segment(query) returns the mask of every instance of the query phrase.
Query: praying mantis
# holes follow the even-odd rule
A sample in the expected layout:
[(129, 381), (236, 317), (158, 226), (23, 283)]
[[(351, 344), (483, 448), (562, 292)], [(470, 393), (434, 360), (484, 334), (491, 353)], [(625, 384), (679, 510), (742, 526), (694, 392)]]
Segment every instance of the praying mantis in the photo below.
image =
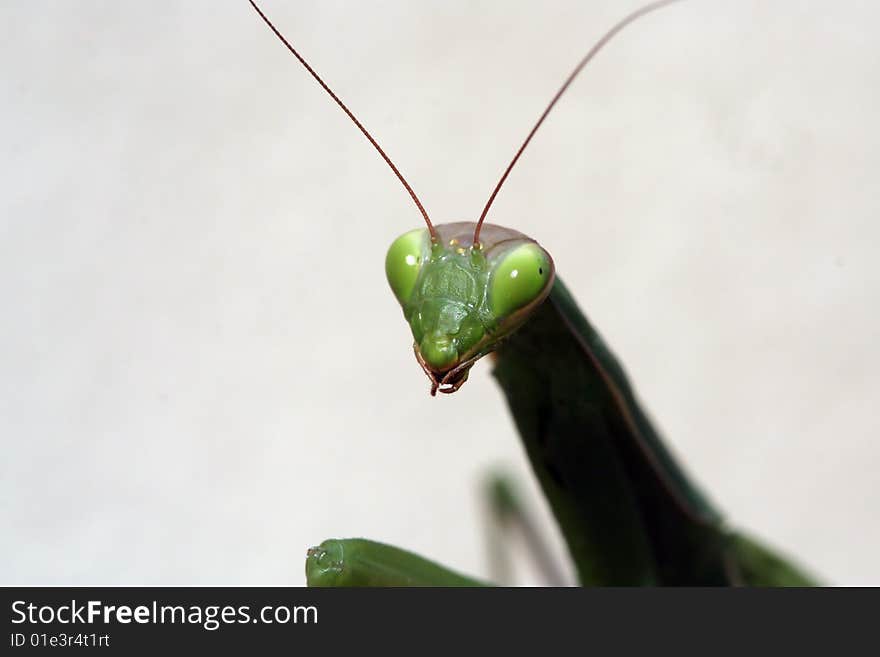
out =
[[(417, 195), (381, 146), (254, 2), (249, 1), (261, 18), (360, 130), (392, 170), (423, 217), (426, 227), (405, 232), (392, 243), (385, 260), (386, 277), (412, 331), (414, 356), (429, 379), (430, 395), (457, 393), (466, 382), (472, 366), (490, 353), (495, 361), (493, 374), (503, 391), (535, 473), (565, 538), (582, 585), (811, 585), (813, 580), (785, 559), (739, 531), (730, 528), (670, 455), (640, 404), (618, 360), (580, 309), (556, 271), (554, 260), (535, 240), (513, 229), (485, 222), (497, 194), (533, 136), (579, 73), (621, 30), (645, 15), (677, 1), (665, 0), (644, 5), (615, 24), (584, 56), (550, 102), (510, 162), (476, 221), (434, 225)], [(363, 539), (331, 539), (308, 551), (306, 565), (307, 583), (317, 586), (464, 586), (485, 584), (402, 549)], [(501, 484), (495, 502), (500, 514), (519, 515), (520, 509)]]

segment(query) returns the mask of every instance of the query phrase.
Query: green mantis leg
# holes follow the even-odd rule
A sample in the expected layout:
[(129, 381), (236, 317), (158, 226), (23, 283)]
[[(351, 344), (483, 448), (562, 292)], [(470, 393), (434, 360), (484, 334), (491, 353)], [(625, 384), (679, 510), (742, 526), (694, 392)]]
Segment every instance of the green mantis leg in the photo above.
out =
[(307, 586), (321, 587), (452, 587), (487, 586), (487, 583), (459, 574), (436, 563), (413, 553), (396, 547), (364, 539), (329, 539), (308, 551), (306, 563)]
[(532, 515), (520, 496), (512, 479), (503, 472), (493, 472), (486, 479), (483, 493), (486, 499), (487, 512), (487, 543), (492, 580), (499, 583), (509, 583), (512, 579), (512, 571), (509, 555), (510, 538), (520, 536), (548, 586), (565, 586), (566, 579), (556, 562)]
[(755, 587), (813, 587), (822, 585), (813, 576), (805, 571), (799, 566), (766, 547), (758, 541), (740, 533), (735, 533), (732, 538), (732, 552), (742, 575), (744, 585)]

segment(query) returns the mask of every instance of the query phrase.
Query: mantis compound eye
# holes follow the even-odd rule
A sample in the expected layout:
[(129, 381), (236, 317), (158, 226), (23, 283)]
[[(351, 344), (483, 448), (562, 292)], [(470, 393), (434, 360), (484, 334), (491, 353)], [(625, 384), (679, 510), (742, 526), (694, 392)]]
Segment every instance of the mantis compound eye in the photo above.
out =
[(425, 227), (407, 232), (396, 239), (388, 250), (385, 263), (386, 276), (394, 294), (401, 305), (405, 305), (412, 293), (423, 264), (428, 258), (430, 254), (430, 236), (428, 231)]
[(493, 314), (498, 318), (503, 318), (537, 300), (544, 296), (553, 280), (553, 263), (546, 251), (535, 243), (527, 243), (519, 246), (503, 256), (496, 265), (491, 277), (489, 289), (489, 300)]

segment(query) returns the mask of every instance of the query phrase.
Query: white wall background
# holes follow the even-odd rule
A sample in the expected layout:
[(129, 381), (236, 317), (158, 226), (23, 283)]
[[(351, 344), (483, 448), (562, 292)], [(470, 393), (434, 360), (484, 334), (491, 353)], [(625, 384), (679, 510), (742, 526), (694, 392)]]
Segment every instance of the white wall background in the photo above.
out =
[[(0, 328), (0, 582), (7, 584), (300, 584), (305, 548), (327, 537), (362, 535), (406, 546), (473, 574), (487, 574), (477, 483), (491, 465), (507, 465), (538, 496), (499, 391), (482, 363), (459, 394), (434, 400), (411, 352), (409, 332), (383, 278), (383, 253), (394, 236), (419, 224), (420, 216), (377, 155), (243, 2), (20, 2), (0, 6), (0, 297), (4, 306)], [(623, 34), (586, 71), (535, 139), (495, 205), (490, 220), (524, 230), (550, 249), (565, 280), (622, 359), (673, 448), (730, 519), (791, 553), (831, 584), (880, 584), (880, 449), (878, 439), (880, 241), (880, 47), (876, 33), (880, 10), (875, 2), (733, 2), (694, 0), (652, 15)], [(302, 2), (267, 0), (264, 8), (375, 133), (439, 221), (474, 218), (514, 149), (571, 67), (599, 34), (637, 2)]]

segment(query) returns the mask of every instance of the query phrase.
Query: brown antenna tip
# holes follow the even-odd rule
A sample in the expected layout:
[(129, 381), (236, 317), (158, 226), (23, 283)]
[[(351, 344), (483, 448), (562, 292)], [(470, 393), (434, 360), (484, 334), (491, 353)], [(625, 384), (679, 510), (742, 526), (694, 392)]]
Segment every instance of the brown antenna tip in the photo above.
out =
[(258, 6), (254, 0), (249, 0), (252, 7), (271, 30), (327, 93), (345, 113), (372, 145), (392, 170), (407, 191), (422, 215), (431, 235), (432, 240), (437, 241), (437, 233), (424, 207), (412, 188), (389, 157), (365, 128), (349, 109), (274, 25)]
[(580, 72), (586, 65), (611, 39), (628, 25), (642, 16), (680, 0), (660, 0), (643, 6), (626, 16), (613, 26), (603, 37), (599, 39), (577, 65), (554, 96), (517, 151), (493, 190), (477, 222), (473, 239), (474, 245), (478, 244), (481, 228), (487, 214), (505, 180), (536, 132), (560, 98)]

